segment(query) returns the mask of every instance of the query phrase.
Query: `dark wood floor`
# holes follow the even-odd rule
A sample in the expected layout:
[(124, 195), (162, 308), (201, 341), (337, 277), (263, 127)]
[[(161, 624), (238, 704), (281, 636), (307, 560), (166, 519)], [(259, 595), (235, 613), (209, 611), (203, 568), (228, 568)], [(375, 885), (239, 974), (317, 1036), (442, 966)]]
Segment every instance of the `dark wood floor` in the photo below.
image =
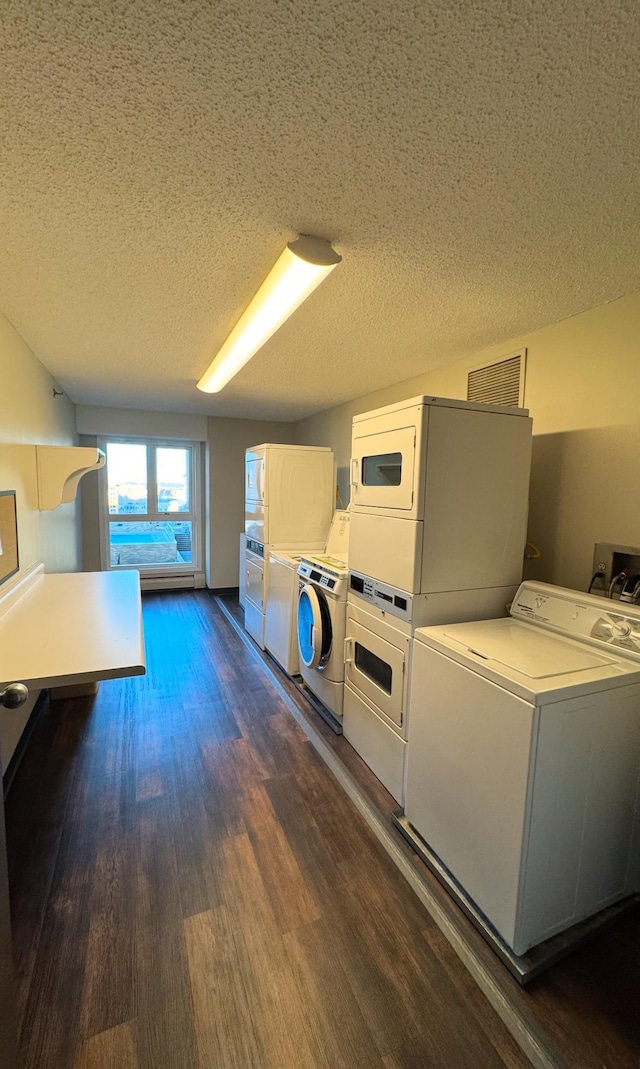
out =
[[(397, 805), (343, 737), (334, 735), (300, 697), (297, 688), (277, 667), (270, 657), (253, 646), (254, 656), (261, 657), (298, 710), (336, 755), (368, 801), (372, 812), (390, 831), (396, 852), (403, 854), (403, 864), (408, 865), (449, 928), (464, 944), (465, 953), (479, 965), (482, 983), (487, 984), (503, 1014), (521, 1034), (524, 1029), (526, 1049), (537, 1053), (538, 1063), (564, 1069), (640, 1069), (640, 905), (633, 906), (611, 926), (522, 989), (489, 948), (421, 860), (398, 834), (390, 819)], [(225, 599), (224, 608), (239, 624), (243, 615), (236, 601)], [(467, 976), (468, 991), (473, 992), (473, 984)]]
[(289, 712), (279, 692), (206, 592), (144, 597), (148, 675), (103, 683), (96, 698), (53, 703), (44, 710), (7, 800), (7, 832), (24, 1069), (312, 1069), (505, 1069), (526, 1069), (528, 1062)]

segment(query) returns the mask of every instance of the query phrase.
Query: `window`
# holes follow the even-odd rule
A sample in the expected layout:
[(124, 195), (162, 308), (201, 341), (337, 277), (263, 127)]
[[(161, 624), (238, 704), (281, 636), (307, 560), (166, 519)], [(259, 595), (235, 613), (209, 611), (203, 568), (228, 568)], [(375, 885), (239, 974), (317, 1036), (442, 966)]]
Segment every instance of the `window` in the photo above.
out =
[(372, 486), (400, 486), (402, 479), (402, 453), (397, 452), (393, 453), (370, 456), (362, 456), (362, 484)]
[(103, 566), (110, 569), (135, 568), (148, 575), (192, 574), (201, 570), (198, 448), (195, 443), (118, 438), (106, 440), (100, 443), (106, 454), (106, 464), (103, 470), (104, 498), (105, 504), (102, 537), (102, 554)]

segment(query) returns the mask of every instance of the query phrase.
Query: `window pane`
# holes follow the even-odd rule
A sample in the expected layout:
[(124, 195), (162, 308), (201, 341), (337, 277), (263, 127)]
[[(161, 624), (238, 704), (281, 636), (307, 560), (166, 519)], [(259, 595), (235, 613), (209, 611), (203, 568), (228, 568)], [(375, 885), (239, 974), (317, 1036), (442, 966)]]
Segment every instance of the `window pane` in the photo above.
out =
[(157, 469), (157, 482), (158, 494), (157, 511), (162, 513), (171, 512), (190, 512), (189, 487), (189, 450), (184, 448), (160, 448), (156, 449)]
[(175, 522), (145, 522), (125, 521), (109, 523), (110, 565), (128, 567), (161, 566), (162, 568), (177, 567), (192, 561), (192, 525), (190, 521)]
[(397, 452), (385, 454), (362, 457), (362, 484), (372, 486), (397, 486), (401, 485), (402, 467), (402, 454)]
[(107, 443), (108, 508), (110, 514), (132, 513), (146, 514), (148, 497), (147, 486), (147, 450), (145, 445), (135, 444)]

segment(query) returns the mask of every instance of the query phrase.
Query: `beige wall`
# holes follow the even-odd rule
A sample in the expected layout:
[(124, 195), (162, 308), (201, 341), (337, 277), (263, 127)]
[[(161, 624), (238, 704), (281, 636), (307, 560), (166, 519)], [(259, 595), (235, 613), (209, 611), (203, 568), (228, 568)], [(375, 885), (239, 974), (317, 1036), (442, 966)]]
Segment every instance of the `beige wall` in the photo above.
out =
[(528, 352), (525, 403), (535, 421), (530, 507), (529, 536), (542, 552), (541, 560), (527, 564), (528, 575), (577, 589), (586, 589), (591, 577), (594, 542), (605, 541), (640, 546), (640, 496), (637, 491), (640, 456), (640, 294), (635, 294), (480, 352), (470, 353), (452, 365), (406, 381), (294, 424), (294, 442), (330, 446), (336, 451), (341, 494), (347, 502), (351, 420), (354, 414), (417, 395), (426, 394), (465, 398), (468, 368), (508, 356), (526, 347)]
[(101, 435), (154, 437), (206, 441), (208, 432), (207, 417), (177, 413), (145, 411), (78, 405), (76, 409), (76, 428), (79, 434), (96, 436)]
[(263, 421), (213, 418), (209, 418), (209, 501), (210, 521), (208, 527), (210, 539), (208, 558), (210, 564), (207, 574), (207, 586), (216, 589), (238, 586), (239, 556), (239, 535), (244, 529), (244, 455), (247, 447), (263, 443), (291, 443), (293, 424)]
[[(80, 566), (80, 553), (75, 502), (41, 513), (37, 507), (35, 451), (30, 449), (11, 449), (11, 447), (41, 444), (66, 445), (75, 444), (75, 408), (65, 395), (53, 397), (54, 380), (5, 318), (0, 315), (0, 395), (2, 402), (2, 416), (0, 420), (0, 489), (17, 491), (18, 531), (20, 574), (42, 560), (48, 571), (74, 571)], [(21, 710), (9, 712), (0, 709), (0, 747), (4, 772), (37, 697), (36, 691)], [(7, 580), (7, 586), (12, 585), (15, 580)]]
[[(0, 315), (0, 393), (2, 400), (2, 417), (0, 421), (0, 445), (50, 444), (57, 445), (75, 445), (75, 414), (73, 405), (66, 396), (53, 396), (54, 380), (5, 318)], [(37, 512), (35, 497), (33, 464), (27, 460), (21, 464), (17, 453), (8, 457), (0, 450), (0, 489), (19, 489), (18, 511), (19, 543), (21, 571), (43, 559), (48, 571), (77, 570), (80, 558), (75, 518), (76, 504), (63, 505), (49, 512)]]

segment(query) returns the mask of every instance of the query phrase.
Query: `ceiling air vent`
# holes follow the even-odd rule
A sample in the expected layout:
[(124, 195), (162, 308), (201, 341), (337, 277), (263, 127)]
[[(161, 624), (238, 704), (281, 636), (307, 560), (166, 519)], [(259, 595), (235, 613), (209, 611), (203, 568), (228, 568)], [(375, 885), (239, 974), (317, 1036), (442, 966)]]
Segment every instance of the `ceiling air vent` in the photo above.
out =
[(467, 400), (479, 403), (522, 407), (524, 402), (524, 389), (526, 350), (497, 362), (472, 369), (468, 374)]

